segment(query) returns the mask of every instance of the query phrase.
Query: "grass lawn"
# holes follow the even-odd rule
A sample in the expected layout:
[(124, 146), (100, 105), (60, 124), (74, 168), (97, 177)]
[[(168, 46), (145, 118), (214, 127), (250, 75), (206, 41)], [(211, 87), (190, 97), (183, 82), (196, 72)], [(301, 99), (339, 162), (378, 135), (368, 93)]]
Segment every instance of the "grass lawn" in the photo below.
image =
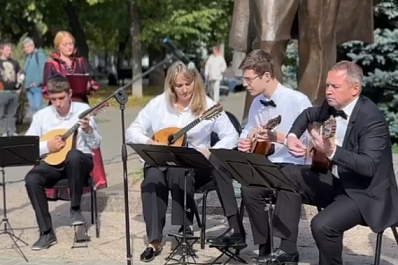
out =
[[(149, 86), (143, 88), (143, 97), (141, 98), (137, 98), (130, 95), (128, 101), (126, 105), (126, 107), (142, 107), (151, 99), (155, 96), (156, 96), (162, 93), (164, 89), (163, 87), (155, 86)], [(115, 86), (112, 87), (101, 87), (97, 92), (96, 90), (95, 94), (89, 97), (90, 105), (94, 106), (110, 95), (116, 90), (119, 88)], [(108, 102), (110, 102), (110, 106), (115, 107), (119, 107), (119, 105), (115, 99), (112, 99)], [(131, 94), (131, 90), (127, 90), (128, 94)]]

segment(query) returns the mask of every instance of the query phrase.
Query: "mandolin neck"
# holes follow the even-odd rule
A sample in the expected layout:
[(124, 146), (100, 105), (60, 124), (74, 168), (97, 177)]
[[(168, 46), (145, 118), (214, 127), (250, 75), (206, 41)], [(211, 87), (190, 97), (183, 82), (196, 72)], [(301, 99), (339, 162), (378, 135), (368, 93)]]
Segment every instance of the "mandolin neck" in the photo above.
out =
[(201, 122), (201, 118), (200, 117), (194, 120), (194, 121), (190, 123), (174, 134), (172, 135), (172, 139), (179, 139), (181, 137), (194, 127)]
[(76, 130), (79, 130), (77, 129), (81, 126), (79, 125), (81, 124), (77, 123), (66, 132), (62, 135), (62, 140), (64, 141), (74, 134)]

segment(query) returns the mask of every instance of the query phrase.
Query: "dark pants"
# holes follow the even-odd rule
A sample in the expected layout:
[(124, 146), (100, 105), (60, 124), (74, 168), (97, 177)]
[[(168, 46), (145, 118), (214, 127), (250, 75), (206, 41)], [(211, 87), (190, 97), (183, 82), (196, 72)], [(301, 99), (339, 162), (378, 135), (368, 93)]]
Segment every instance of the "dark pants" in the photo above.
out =
[[(249, 217), (250, 222), (251, 226), (254, 244), (255, 245), (270, 244), (269, 230), (269, 226), (268, 213), (265, 209), (267, 205), (266, 199), (274, 192), (272, 190), (264, 187), (256, 186), (242, 186), (241, 189), (242, 199)], [(291, 166), (291, 164), (284, 164), (277, 164), (281, 168), (285, 166)]]
[(326, 265), (337, 265), (342, 264), (343, 234), (346, 231), (357, 225), (366, 225), (359, 210), (355, 203), (346, 193), (341, 184), (339, 179), (333, 177), (331, 173), (322, 174), (311, 171), (308, 166), (288, 166), (281, 169), (284, 174), (296, 185), (298, 190), (302, 192), (302, 195), (285, 192), (278, 192), (275, 210), (274, 227), (274, 235), (282, 239), (281, 246), (282, 250), (284, 240), (297, 243), (299, 221), (300, 221), (302, 198), (314, 205), (324, 209), (315, 216), (311, 221), (311, 230), (320, 253), (319, 264)]
[(31, 88), (26, 88), (26, 93), (29, 104), (31, 111), (33, 114), (40, 110), (43, 106), (43, 101), (42, 88), (40, 87), (29, 87)]
[[(144, 166), (144, 179), (141, 185), (141, 191), (144, 220), (146, 224), (147, 236), (150, 243), (156, 240), (161, 241), (163, 236), (163, 229), (165, 224), (169, 190), (171, 191), (172, 203), (172, 225), (182, 225), (184, 216), (183, 206), (184, 192), (184, 181), (185, 169), (165, 168), (160, 169), (155, 167)], [(216, 162), (214, 157), (211, 156), (210, 160), (214, 165), (218, 165), (215, 170), (196, 170), (193, 177), (187, 179), (187, 209), (191, 209), (187, 214), (187, 225), (193, 224), (193, 215), (194, 193), (195, 189), (199, 188), (211, 181), (215, 181), (216, 190), (226, 216), (236, 215), (238, 211), (232, 180), (228, 173), (220, 166)]]
[(19, 103), (19, 93), (12, 91), (2, 91), (0, 94), (0, 136), (6, 135), (11, 136), (16, 133), (16, 115)]
[(67, 178), (69, 183), (71, 200), (71, 209), (79, 209), (84, 186), (87, 182), (87, 179), (93, 168), (93, 159), (91, 155), (82, 153), (81, 151), (74, 149), (68, 152), (68, 154), (63, 167), (59, 168), (53, 167), (43, 163), (35, 167), (26, 175), (25, 180), (28, 195), (36, 215), (37, 222), (42, 233), (52, 229), (52, 225), (51, 216), (49, 212), (47, 199), (45, 192), (45, 188), (50, 188), (62, 179)]

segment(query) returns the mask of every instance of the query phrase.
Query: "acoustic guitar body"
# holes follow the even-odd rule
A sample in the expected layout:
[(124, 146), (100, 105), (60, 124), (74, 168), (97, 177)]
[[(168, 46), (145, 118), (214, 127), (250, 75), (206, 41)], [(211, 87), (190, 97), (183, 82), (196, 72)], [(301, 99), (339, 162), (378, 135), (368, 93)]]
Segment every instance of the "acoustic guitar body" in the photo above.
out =
[(311, 170), (325, 174), (331, 169), (331, 164), (330, 160), (326, 157), (326, 155), (320, 152), (315, 149), (314, 149), (310, 152), (312, 152), (312, 159)]
[[(170, 128), (165, 128), (159, 131), (153, 135), (152, 140), (162, 143), (168, 144), (169, 142), (169, 137), (181, 130), (180, 128), (174, 127), (168, 127)], [(178, 139), (172, 144), (169, 146), (175, 146), (179, 147), (186, 146), (186, 135), (184, 134), (183, 136)]]
[(251, 153), (259, 154), (263, 155), (268, 156), (272, 155), (275, 151), (275, 146), (273, 143), (267, 142), (259, 142), (255, 140), (252, 144)]
[[(332, 163), (327, 157), (324, 153), (320, 152), (314, 148), (312, 148), (310, 154), (312, 155), (312, 159), (311, 170), (314, 171), (326, 174), (330, 169), (331, 171)], [(334, 118), (329, 118), (329, 119), (325, 121), (322, 125), (316, 124), (312, 124), (308, 126), (308, 131), (311, 131), (312, 129), (316, 129), (320, 134), (322, 138), (327, 139), (334, 137), (334, 136), (336, 132), (336, 122)]]
[[(48, 164), (54, 166), (59, 165), (64, 162), (68, 153), (72, 148), (73, 141), (73, 137), (68, 137), (65, 142), (65, 146), (59, 151), (55, 153), (53, 153), (47, 154), (43, 160)], [(40, 140), (41, 142), (48, 141), (53, 139), (57, 136), (61, 136), (65, 134), (67, 131), (66, 129), (57, 129), (48, 132), (42, 136)]]

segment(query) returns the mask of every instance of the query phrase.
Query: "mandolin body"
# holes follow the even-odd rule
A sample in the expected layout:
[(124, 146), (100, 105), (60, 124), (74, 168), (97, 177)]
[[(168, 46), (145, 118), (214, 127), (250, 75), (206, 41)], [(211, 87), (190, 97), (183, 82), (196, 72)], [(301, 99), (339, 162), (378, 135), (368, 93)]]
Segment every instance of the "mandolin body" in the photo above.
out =
[[(59, 165), (64, 162), (68, 153), (72, 148), (73, 144), (73, 137), (68, 137), (65, 142), (65, 146), (59, 151), (55, 153), (51, 153), (47, 154), (43, 160), (48, 164), (54, 166)], [(55, 129), (57, 130), (52, 130), (46, 133), (40, 138), (40, 142), (48, 141), (53, 139), (57, 136), (61, 136), (65, 134), (68, 130), (66, 129)]]
[(272, 155), (275, 151), (275, 146), (273, 143), (269, 142), (259, 142), (256, 140), (252, 142), (251, 153), (259, 154), (263, 155), (268, 156)]
[[(174, 127), (167, 127), (169, 128), (165, 128), (159, 131), (153, 135), (152, 140), (162, 143), (168, 144), (169, 142), (169, 137), (175, 134), (181, 130), (180, 128)], [(172, 144), (169, 146), (175, 146), (179, 147), (186, 146), (186, 134), (184, 134)]]

